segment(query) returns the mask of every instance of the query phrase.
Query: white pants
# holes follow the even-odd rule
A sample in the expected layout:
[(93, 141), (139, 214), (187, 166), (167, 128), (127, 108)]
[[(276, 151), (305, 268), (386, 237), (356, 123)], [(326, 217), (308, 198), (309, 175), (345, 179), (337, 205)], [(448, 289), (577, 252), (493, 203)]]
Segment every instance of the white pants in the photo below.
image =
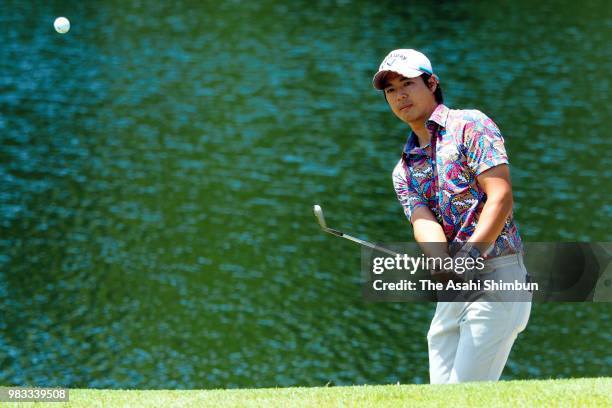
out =
[[(455, 383), (474, 381), (495, 381), (499, 379), (517, 335), (525, 329), (529, 318), (531, 306), (531, 294), (527, 293), (529, 301), (517, 302), (499, 301), (502, 295), (497, 292), (487, 292), (475, 302), (438, 302), (428, 335), (430, 382), (434, 384)], [(492, 259), (485, 262), (486, 279), (497, 279), (503, 276), (503, 280), (525, 282), (527, 273), (521, 254), (515, 254)]]

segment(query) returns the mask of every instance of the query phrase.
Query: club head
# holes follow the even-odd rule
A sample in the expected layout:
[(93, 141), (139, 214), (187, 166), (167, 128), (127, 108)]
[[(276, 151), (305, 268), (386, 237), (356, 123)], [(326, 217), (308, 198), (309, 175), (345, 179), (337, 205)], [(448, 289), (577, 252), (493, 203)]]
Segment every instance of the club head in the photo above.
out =
[(327, 229), (327, 226), (324, 217), (322, 209), (319, 205), (314, 205), (313, 210), (316, 217), (321, 228), (326, 229)]

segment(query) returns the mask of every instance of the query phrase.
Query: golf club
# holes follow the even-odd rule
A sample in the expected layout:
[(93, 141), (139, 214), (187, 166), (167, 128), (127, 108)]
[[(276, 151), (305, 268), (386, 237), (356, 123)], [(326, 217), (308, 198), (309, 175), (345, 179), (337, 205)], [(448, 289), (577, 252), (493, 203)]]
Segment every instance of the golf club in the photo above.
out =
[(381, 247), (369, 242), (360, 239), (349, 235), (337, 230), (330, 228), (328, 228), (324, 217), (322, 208), (318, 205), (314, 205), (313, 210), (319, 224), (324, 231), (329, 233), (352, 241), (357, 243), (382, 252), (395, 256), (399, 254), (388, 249)]

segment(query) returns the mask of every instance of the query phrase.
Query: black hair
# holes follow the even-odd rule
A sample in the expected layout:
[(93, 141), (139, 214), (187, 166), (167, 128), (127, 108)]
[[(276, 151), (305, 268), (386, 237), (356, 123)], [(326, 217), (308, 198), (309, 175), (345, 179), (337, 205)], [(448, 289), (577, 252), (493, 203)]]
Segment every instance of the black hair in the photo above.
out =
[[(435, 99), (438, 104), (442, 104), (443, 102), (443, 93), (440, 85), (438, 81), (434, 95)], [(426, 73), (424, 73), (419, 77), (421, 77), (427, 87), (429, 87), (429, 80), (432, 76)]]

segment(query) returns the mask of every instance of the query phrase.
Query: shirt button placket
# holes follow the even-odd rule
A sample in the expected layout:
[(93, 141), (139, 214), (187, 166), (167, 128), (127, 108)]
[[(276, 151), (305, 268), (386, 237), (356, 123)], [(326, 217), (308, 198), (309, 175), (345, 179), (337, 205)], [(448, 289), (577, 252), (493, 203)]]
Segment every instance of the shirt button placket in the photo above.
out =
[(432, 168), (433, 180), (433, 193), (438, 209), (440, 208), (440, 204), (438, 194), (439, 189), (438, 186), (438, 176), (436, 162), (437, 161), (436, 154), (436, 147), (437, 143), (436, 142), (437, 132), (433, 131), (431, 134), (431, 140), (430, 147), (431, 151), (430, 160), (430, 164)]

